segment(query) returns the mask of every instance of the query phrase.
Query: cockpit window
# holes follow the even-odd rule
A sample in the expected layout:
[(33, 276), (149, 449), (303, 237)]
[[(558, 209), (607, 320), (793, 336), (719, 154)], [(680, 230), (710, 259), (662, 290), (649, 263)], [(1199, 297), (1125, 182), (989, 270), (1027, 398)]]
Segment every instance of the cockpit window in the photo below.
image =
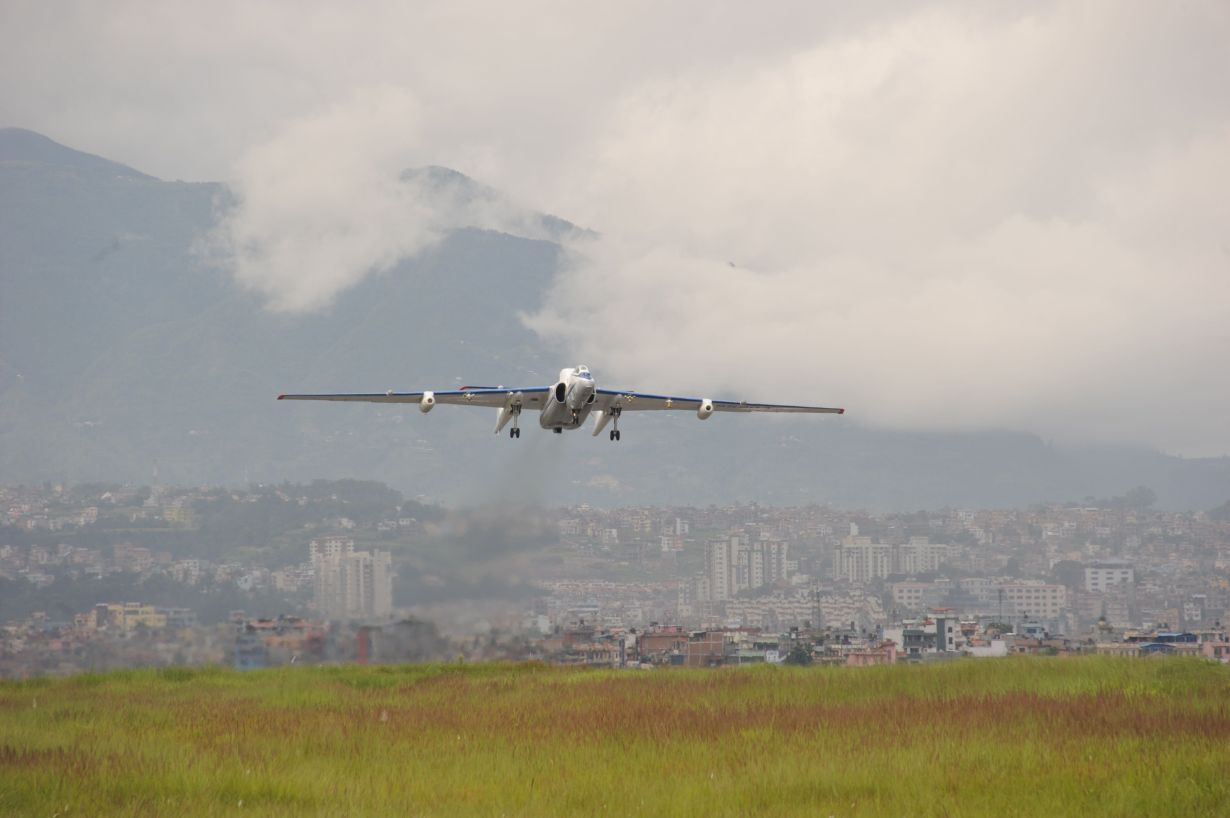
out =
[(580, 377), (586, 379), (592, 379), (592, 377), (587, 366), (583, 365), (579, 365), (576, 369), (576, 374)]

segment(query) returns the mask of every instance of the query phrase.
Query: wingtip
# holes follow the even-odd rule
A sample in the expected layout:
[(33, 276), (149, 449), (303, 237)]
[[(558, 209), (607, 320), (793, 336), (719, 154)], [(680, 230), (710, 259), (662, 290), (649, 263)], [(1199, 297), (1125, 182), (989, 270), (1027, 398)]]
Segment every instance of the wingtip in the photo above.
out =
[(846, 410), (844, 409), (846, 408), (839, 408), (837, 413), (840, 414), (844, 414)]
[(280, 394), (277, 396), (277, 400), (282, 400), (287, 396), (284, 394)]

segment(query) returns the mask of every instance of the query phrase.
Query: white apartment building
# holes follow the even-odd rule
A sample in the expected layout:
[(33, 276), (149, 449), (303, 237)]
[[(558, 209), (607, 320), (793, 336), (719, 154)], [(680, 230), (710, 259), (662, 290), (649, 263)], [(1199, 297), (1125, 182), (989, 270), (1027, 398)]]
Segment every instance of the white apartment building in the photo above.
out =
[(328, 538), (312, 542), (310, 551), (313, 576), (315, 606), (322, 615), (333, 619), (386, 618), (392, 615), (392, 587), (391, 554), (386, 551), (354, 551), (354, 541), (342, 538)]
[(788, 578), (788, 544), (782, 541), (765, 539), (751, 544), (748, 551), (749, 581), (750, 587), (755, 588), (771, 585)]
[(991, 579), (983, 577), (967, 577), (958, 580), (958, 586), (963, 593), (968, 594), (980, 602), (987, 603), (994, 602), (997, 598), (995, 583)]
[(730, 599), (741, 589), (738, 574), (739, 555), (741, 550), (741, 541), (737, 535), (725, 539), (708, 543), (706, 554), (706, 577), (708, 581), (708, 599), (712, 601), (724, 601)]
[(712, 601), (723, 601), (731, 599), (740, 591), (763, 587), (788, 578), (788, 543), (774, 540), (762, 540), (750, 543), (741, 535), (732, 535), (726, 538), (709, 543), (706, 552), (706, 577), (708, 588), (708, 599)]
[(1104, 560), (1085, 566), (1084, 571), (1084, 587), (1087, 592), (1101, 593), (1115, 585), (1133, 585), (1135, 581), (1134, 567), (1131, 563), (1123, 560)]
[(1027, 616), (1043, 619), (1054, 619), (1059, 617), (1066, 607), (1066, 590), (1064, 586), (1031, 581), (1002, 583), (997, 586), (997, 592), (1003, 592), (1004, 615)]
[(891, 573), (893, 564), (893, 546), (875, 543), (868, 536), (850, 536), (836, 549), (835, 560), (835, 577), (851, 583), (864, 584), (876, 578), (885, 578)]
[(392, 615), (392, 595), (391, 554), (386, 551), (376, 551), (372, 553), (363, 551), (354, 553), (348, 558), (345, 571), (346, 590), (344, 604), (348, 615), (355, 618), (386, 618)]
[(896, 572), (907, 575), (914, 575), (935, 572), (953, 556), (954, 549), (948, 544), (930, 543), (930, 538), (925, 536), (912, 536), (908, 543), (898, 545), (896, 549), (897, 565)]
[(329, 536), (311, 540), (309, 547), (310, 561), (314, 564), (319, 559), (340, 557), (354, 552), (354, 538), (338, 536)]
[(891, 592), (894, 606), (900, 610), (920, 611), (942, 605), (947, 599), (952, 589), (952, 582), (945, 580), (935, 582), (896, 582), (891, 585)]

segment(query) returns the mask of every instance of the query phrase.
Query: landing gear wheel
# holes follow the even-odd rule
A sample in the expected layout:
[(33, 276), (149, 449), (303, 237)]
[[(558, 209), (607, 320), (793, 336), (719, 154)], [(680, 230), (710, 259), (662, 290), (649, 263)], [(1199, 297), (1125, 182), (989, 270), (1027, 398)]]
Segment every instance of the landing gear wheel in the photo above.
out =
[(514, 427), (509, 430), (509, 434), (510, 438), (520, 438), (520, 431), (518, 427)]
[(611, 430), (609, 433), (609, 439), (613, 442), (616, 438), (615, 431)]
[(617, 441), (621, 440), (621, 433), (618, 429), (614, 431), (615, 440)]

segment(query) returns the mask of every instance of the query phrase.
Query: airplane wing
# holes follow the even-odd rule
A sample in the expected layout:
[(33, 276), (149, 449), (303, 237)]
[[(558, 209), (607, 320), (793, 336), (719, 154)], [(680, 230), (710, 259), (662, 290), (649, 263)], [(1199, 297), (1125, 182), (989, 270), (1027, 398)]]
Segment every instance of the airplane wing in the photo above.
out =
[(546, 386), (522, 388), (502, 388), (480, 387), (458, 390), (446, 390), (427, 392), (346, 393), (338, 394), (283, 394), (278, 396), (278, 400), (304, 400), (383, 403), (420, 403), (426, 395), (434, 396), (434, 403), (502, 408), (508, 406), (521, 405), (528, 408), (538, 408), (543, 404), (549, 391)]
[[(687, 397), (646, 394), (628, 391), (597, 389), (596, 408), (604, 410), (617, 408), (622, 411), (643, 410), (699, 410), (707, 399)], [(785, 413), (821, 413), (844, 414), (844, 408), (823, 407), (802, 405), (755, 403), (744, 401), (708, 400), (714, 412), (762, 412)]]

